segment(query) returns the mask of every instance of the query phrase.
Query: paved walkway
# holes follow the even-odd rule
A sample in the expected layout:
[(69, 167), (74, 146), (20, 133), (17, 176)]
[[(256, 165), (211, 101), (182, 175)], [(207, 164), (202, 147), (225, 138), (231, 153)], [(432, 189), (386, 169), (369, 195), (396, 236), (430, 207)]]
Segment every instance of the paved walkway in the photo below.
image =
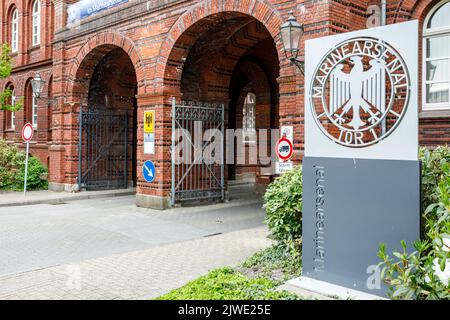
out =
[(264, 226), (225, 234), (141, 250), (108, 256), (24, 273), (12, 276), (0, 277), (0, 299), (147, 299), (154, 298), (181, 286), (214, 268), (223, 266), (236, 264), (255, 252), (269, 245)]
[(236, 200), (231, 203), (192, 208), (183, 208), (161, 211), (138, 208), (134, 205), (134, 196), (119, 197), (62, 202), (55, 205), (46, 204), (23, 206), (0, 207), (0, 299), (136, 299), (156, 297), (182, 285), (213, 268), (237, 263), (269, 244), (263, 223), (264, 215), (259, 199), (250, 197), (250, 201)]

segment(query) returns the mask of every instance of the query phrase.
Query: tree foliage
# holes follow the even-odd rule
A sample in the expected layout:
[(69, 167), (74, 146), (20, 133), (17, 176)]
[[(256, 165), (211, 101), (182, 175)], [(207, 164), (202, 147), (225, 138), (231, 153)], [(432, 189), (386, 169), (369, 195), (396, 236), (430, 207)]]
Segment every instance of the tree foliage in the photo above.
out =
[[(12, 61), (10, 55), (10, 47), (6, 44), (2, 44), (0, 48), (0, 80), (5, 79), (9, 77), (12, 71), (13, 67)], [(16, 100), (14, 105), (11, 104), (13, 91), (9, 88), (5, 88), (7, 89), (0, 91), (0, 110), (4, 110), (15, 111), (19, 110), (22, 106), (21, 100)]]

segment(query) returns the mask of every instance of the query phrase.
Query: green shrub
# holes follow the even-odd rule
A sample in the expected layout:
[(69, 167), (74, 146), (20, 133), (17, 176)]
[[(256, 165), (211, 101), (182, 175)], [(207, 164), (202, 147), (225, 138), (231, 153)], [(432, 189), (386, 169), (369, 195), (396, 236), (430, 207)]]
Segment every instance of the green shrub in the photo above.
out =
[(438, 196), (436, 192), (436, 188), (441, 180), (443, 179), (445, 174), (448, 174), (450, 163), (450, 150), (448, 146), (441, 146), (434, 149), (421, 148), (419, 153), (422, 164), (422, 192), (423, 208), (427, 208), (429, 205), (438, 201)]
[(406, 249), (407, 243), (402, 242), (403, 252), (393, 252), (392, 257), (387, 253), (384, 244), (380, 245), (378, 255), (381, 260), (382, 278), (389, 286), (389, 295), (395, 299), (450, 299), (450, 283), (443, 273), (448, 274), (450, 267), (450, 175), (450, 151), (448, 147), (440, 147), (433, 150), (421, 149), (420, 154), (422, 162), (422, 186), (424, 210), (423, 215), (425, 237), (413, 244), (415, 251), (409, 254)]
[(302, 226), (301, 222), (302, 214), (302, 168), (299, 166), (275, 179), (269, 186), (264, 196), (264, 207), (267, 215), (266, 220), (272, 238), (278, 241), (279, 245), (295, 250), (300, 251), (301, 247), (301, 240)]
[(299, 299), (299, 297), (285, 291), (276, 291), (278, 284), (270, 280), (262, 278), (256, 278), (252, 279), (245, 276), (229, 267), (224, 268), (212, 270), (208, 274), (190, 282), (178, 289), (176, 289), (158, 298), (158, 300), (290, 300)]
[[(15, 191), (23, 190), (24, 182), (25, 160), (25, 152), (19, 150), (16, 146), (6, 143), (6, 141), (0, 139), (0, 190), (17, 190)], [(47, 189), (47, 182), (45, 178), (47, 171), (46, 167), (35, 157), (30, 156), (28, 165), (27, 190), (32, 190)]]

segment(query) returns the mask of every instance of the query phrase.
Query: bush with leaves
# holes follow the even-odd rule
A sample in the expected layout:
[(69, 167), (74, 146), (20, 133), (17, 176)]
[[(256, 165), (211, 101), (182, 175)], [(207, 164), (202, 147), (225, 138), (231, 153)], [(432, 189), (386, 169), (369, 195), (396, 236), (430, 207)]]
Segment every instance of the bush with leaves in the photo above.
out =
[(380, 265), (382, 268), (381, 277), (389, 286), (389, 295), (395, 299), (450, 299), (450, 284), (449, 280), (450, 270), (450, 153), (449, 147), (440, 147), (433, 150), (421, 149), (420, 154), (422, 162), (422, 179), (423, 203), (426, 207), (423, 216), (425, 235), (424, 239), (416, 241), (413, 245), (414, 251), (408, 253), (406, 242), (402, 242), (403, 252), (393, 252), (392, 257), (386, 253), (386, 247), (381, 243), (378, 255), (382, 261)]
[(450, 164), (450, 150), (448, 146), (440, 146), (434, 149), (421, 148), (419, 153), (422, 164), (422, 181), (423, 207), (426, 208), (433, 203), (438, 203), (438, 195), (436, 192), (436, 188), (440, 182), (448, 172)]
[[(0, 190), (17, 190), (15, 191), (23, 190), (24, 182), (25, 160), (25, 153), (19, 150), (16, 146), (9, 144), (5, 141), (0, 139)], [(47, 189), (47, 180), (46, 182), (47, 168), (36, 158), (32, 156), (29, 159), (28, 166), (27, 189), (30, 190), (34, 190)]]
[(288, 249), (300, 252), (301, 248), (301, 241), (302, 225), (301, 221), (302, 215), (302, 168), (299, 166), (275, 179), (269, 186), (264, 196), (264, 205), (267, 215), (266, 221), (268, 225), (272, 238), (278, 242), (278, 244)]

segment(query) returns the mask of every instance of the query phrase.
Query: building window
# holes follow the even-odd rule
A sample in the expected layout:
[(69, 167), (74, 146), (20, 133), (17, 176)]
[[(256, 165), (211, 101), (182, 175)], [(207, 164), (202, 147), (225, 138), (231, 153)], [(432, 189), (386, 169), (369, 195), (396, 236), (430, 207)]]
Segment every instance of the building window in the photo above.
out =
[[(10, 127), (11, 129), (15, 129), (15, 112), (11, 111), (10, 118)], [(11, 105), (14, 106), (15, 106), (16, 102), (15, 90), (13, 88), (11, 100)]]
[(33, 2), (32, 9), (32, 46), (40, 44), (40, 21), (41, 17), (40, 6), (40, 2), (41, 1), (37, 0)]
[[(15, 128), (15, 114), (13, 111), (5, 110), (5, 129), (10, 130), (16, 129)], [(11, 98), (6, 101), (7, 105), (15, 106), (16, 103), (16, 99), (14, 87), (11, 84), (6, 87), (7, 90), (11, 90)]]
[(13, 9), (11, 16), (11, 51), (14, 53), (18, 52), (19, 34), (18, 30), (19, 26), (18, 19), (18, 11), (17, 9)]
[(446, 0), (441, 2), (431, 10), (424, 22), (423, 55), (424, 59), (423, 66), (424, 73), (423, 76), (423, 110), (450, 109), (450, 16), (450, 1)]
[(243, 111), (243, 135), (244, 143), (256, 143), (255, 117), (256, 95), (250, 92), (247, 95), (244, 102)]
[(32, 123), (33, 127), (37, 128), (37, 122), (38, 118), (37, 109), (37, 99), (33, 96), (31, 100), (32, 104)]

